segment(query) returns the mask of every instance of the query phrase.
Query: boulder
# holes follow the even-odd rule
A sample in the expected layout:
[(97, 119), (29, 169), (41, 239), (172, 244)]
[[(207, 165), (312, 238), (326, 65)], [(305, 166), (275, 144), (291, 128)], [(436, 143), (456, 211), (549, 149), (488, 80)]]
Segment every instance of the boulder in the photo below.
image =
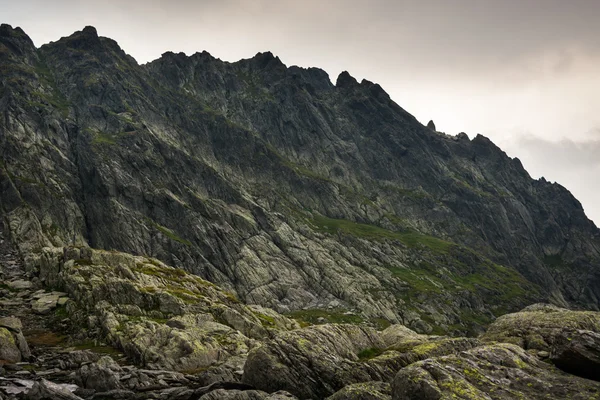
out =
[(588, 330), (594, 332), (600, 332), (600, 312), (582, 311), (572, 311), (548, 305), (536, 304), (516, 313), (508, 314), (500, 317), (488, 327), (487, 332), (480, 337), (486, 341), (495, 341), (515, 344), (527, 350), (550, 351), (557, 341), (564, 337), (568, 337), (570, 333), (574, 333), (579, 330)]
[(77, 376), (79, 385), (87, 389), (93, 389), (99, 392), (105, 392), (117, 389), (121, 389), (121, 385), (119, 381), (119, 375), (122, 371), (121, 367), (109, 356), (104, 356), (97, 361), (98, 362), (84, 365), (79, 369)]
[(0, 326), (0, 364), (5, 363), (16, 363), (21, 361), (22, 357), (21, 352), (18, 345), (12, 332), (6, 328)]
[(292, 400), (297, 398), (285, 392), (281, 392), (269, 394), (265, 392), (253, 390), (242, 391), (238, 390), (232, 390), (218, 389), (200, 397), (199, 400)]
[(493, 344), (478, 347), (459, 354), (427, 359), (410, 365), (399, 371), (392, 383), (392, 400), (483, 399), (535, 399), (592, 398), (600, 394), (600, 383), (567, 375), (529, 354), (520, 347), (512, 344)]
[(583, 330), (579, 330), (574, 333), (564, 334), (556, 341), (555, 346), (550, 356), (550, 360), (558, 367), (567, 372), (583, 377), (600, 381), (600, 333)]
[(368, 364), (360, 363), (358, 354), (362, 351), (373, 348), (383, 348), (385, 345), (377, 331), (371, 328), (351, 325), (326, 324), (288, 332), (282, 332), (249, 353), (244, 369), (243, 381), (263, 391), (270, 392), (285, 390), (301, 398), (325, 398), (348, 384), (373, 380), (380, 380), (378, 374)]
[(82, 400), (82, 398), (72, 393), (67, 386), (58, 384), (43, 379), (40, 381), (35, 383), (32, 388), (26, 395), (26, 400), (46, 400), (50, 399), (55, 400)]
[(535, 304), (517, 313), (504, 315), (496, 320), (482, 337), (483, 341), (495, 341), (513, 343), (536, 354), (541, 358), (550, 358), (557, 366), (568, 372), (584, 377), (600, 380), (600, 331), (600, 312), (582, 311), (573, 311), (550, 305), (540, 304)]
[[(8, 317), (0, 318), (0, 328), (3, 328), (7, 330), (12, 334), (14, 342), (20, 354), (20, 360), (26, 360), (30, 358), (31, 354), (27, 341), (22, 332), (22, 324), (19, 318), (12, 317)], [(2, 359), (1, 355), (0, 359)]]
[(0, 318), (0, 327), (8, 328), (10, 330), (16, 332), (21, 331), (23, 327), (21, 322), (20, 319), (10, 316), (12, 317), (8, 317)]

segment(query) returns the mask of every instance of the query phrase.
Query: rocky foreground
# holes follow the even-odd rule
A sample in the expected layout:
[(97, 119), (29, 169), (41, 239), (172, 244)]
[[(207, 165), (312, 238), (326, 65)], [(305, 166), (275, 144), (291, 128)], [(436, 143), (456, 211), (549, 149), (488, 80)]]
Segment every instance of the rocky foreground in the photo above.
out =
[(261, 306), (242, 305), (233, 295), (206, 281), (153, 259), (86, 248), (47, 248), (26, 268), (6, 240), (2, 237), (2, 277), (0, 327), (0, 399), (325, 399), (561, 399), (597, 399), (600, 395), (600, 313), (573, 311), (547, 305), (533, 305), (518, 313), (500, 316), (481, 337), (473, 338), (423, 335), (397, 324), (382, 330), (365, 324), (317, 324), (309, 327)]

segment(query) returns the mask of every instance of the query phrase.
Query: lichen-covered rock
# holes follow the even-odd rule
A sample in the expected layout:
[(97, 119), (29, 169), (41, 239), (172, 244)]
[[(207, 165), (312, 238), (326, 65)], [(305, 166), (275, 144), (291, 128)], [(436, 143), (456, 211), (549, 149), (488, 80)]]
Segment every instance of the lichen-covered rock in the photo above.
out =
[(278, 333), (275, 337), (250, 352), (244, 368), (243, 381), (267, 392), (285, 390), (301, 398), (324, 398), (351, 383), (373, 380), (380, 380), (378, 373), (366, 364), (360, 363), (358, 354), (364, 350), (372, 348), (383, 348), (384, 344), (378, 332), (371, 328), (348, 325), (339, 325), (327, 324), (286, 332)]
[(391, 388), (389, 383), (385, 382), (366, 382), (362, 383), (359, 383), (348, 385), (331, 396), (326, 399), (328, 400), (391, 400)]
[(349, 384), (371, 381), (389, 381), (398, 370), (416, 361), (435, 356), (457, 353), (475, 347), (481, 343), (476, 339), (460, 338), (430, 337), (418, 334), (404, 327), (392, 326), (380, 333), (372, 328), (349, 325), (326, 324), (278, 334), (273, 338), (250, 352), (244, 368), (243, 381), (265, 391), (286, 390), (301, 398), (322, 398), (331, 395)]
[(552, 366), (542, 362), (514, 344), (495, 344), (478, 347), (455, 355), (432, 358), (414, 363), (399, 371), (392, 383), (392, 400), (431, 400), (470, 399), (474, 400), (487, 399), (511, 400), (516, 398), (529, 399), (566, 398), (583, 400), (600, 396), (600, 383), (568, 375)]
[(253, 390), (239, 391), (241, 390), (233, 390), (217, 389), (200, 397), (199, 400), (297, 400), (297, 398), (286, 392), (277, 392), (269, 394), (265, 392)]
[(6, 328), (0, 327), (0, 363), (15, 363), (20, 362), (22, 357), (16, 341), (12, 333)]
[(122, 387), (119, 381), (119, 373), (123, 372), (120, 366), (116, 363), (108, 356), (104, 356), (94, 363), (83, 365), (78, 372), (78, 381), (83, 388), (89, 389), (93, 389), (99, 392), (105, 392), (122, 388)]
[(600, 380), (600, 325), (600, 312), (584, 311), (573, 311), (546, 304), (535, 304), (519, 312), (502, 316), (489, 326), (488, 331), (482, 336), (482, 340), (513, 343), (536, 354), (541, 358), (548, 358), (558, 366), (566, 371), (583, 377)]
[(156, 260), (120, 253), (87, 249), (69, 248), (59, 251), (49, 248), (42, 252), (39, 264), (41, 276), (66, 292), (72, 300), (67, 304), (67, 310), (72, 318), (88, 326), (102, 338), (122, 349), (132, 359), (144, 365), (153, 365), (181, 370), (195, 370), (222, 363), (232, 356), (245, 356), (255, 344), (256, 339), (270, 337), (270, 329), (293, 329), (298, 327), (296, 322), (265, 308), (251, 308), (240, 303), (233, 295), (198, 277), (168, 266)]
[(600, 312), (584, 311), (573, 311), (548, 305), (532, 305), (520, 312), (504, 315), (500, 317), (489, 326), (486, 332), (481, 336), (482, 340), (513, 343), (527, 350), (551, 351), (561, 337), (568, 337), (570, 333), (574, 333), (579, 330), (588, 330), (594, 332), (600, 332)]
[(393, 376), (398, 370), (418, 361), (433, 357), (454, 354), (471, 349), (482, 344), (478, 339), (470, 338), (428, 337), (421, 342), (406, 342), (399, 346), (398, 345), (389, 347), (380, 355), (376, 356), (365, 361), (370, 366), (382, 372), (382, 376)]
[[(0, 349), (0, 359), (3, 359), (2, 354), (6, 354), (8, 358), (11, 353), (14, 357), (4, 359), (7, 361), (11, 359), (26, 360), (31, 357), (31, 352), (26, 339), (22, 332), (22, 324), (19, 318), (13, 317), (5, 317), (0, 319), (0, 329), (4, 329), (5, 332), (1, 333), (0, 334), (3, 338), (1, 340), (5, 343), (4, 350)], [(12, 341), (20, 354), (20, 356), (15, 358), (15, 354), (13, 346), (9, 337), (8, 333), (12, 335)]]

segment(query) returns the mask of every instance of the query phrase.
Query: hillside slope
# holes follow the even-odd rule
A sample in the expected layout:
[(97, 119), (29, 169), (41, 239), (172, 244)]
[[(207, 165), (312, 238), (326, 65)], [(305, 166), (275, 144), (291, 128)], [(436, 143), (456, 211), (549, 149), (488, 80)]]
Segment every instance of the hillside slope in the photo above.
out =
[(420, 332), (473, 332), (495, 317), (537, 301), (597, 310), (600, 304), (600, 231), (585, 215), (579, 202), (563, 186), (531, 178), (517, 159), (512, 159), (485, 137), (450, 136), (428, 129), (390, 99), (379, 85), (341, 73), (334, 86), (324, 70), (287, 67), (269, 52), (231, 64), (204, 53), (191, 55), (167, 53), (152, 63), (140, 65), (112, 40), (98, 36), (92, 26), (37, 49), (23, 31), (3, 24), (0, 30), (0, 207), (12, 238), (30, 269), (39, 268), (39, 251), (46, 246), (86, 246), (153, 257), (207, 279), (235, 293), (242, 301), (270, 307), (306, 322), (368, 321), (378, 326), (401, 322)]

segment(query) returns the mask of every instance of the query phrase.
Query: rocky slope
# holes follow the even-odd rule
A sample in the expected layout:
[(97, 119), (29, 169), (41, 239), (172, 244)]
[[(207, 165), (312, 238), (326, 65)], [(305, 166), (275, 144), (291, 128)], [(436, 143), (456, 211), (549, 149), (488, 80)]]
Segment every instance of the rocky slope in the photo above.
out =
[(579, 203), (561, 186), (531, 179), (518, 160), (509, 158), (485, 137), (449, 136), (423, 126), (391, 100), (379, 86), (367, 81), (359, 83), (344, 72), (334, 86), (322, 70), (287, 67), (269, 52), (231, 64), (204, 53), (189, 56), (167, 53), (152, 63), (140, 66), (111, 39), (99, 37), (91, 27), (37, 49), (22, 30), (4, 24), (0, 30), (0, 103), (2, 211), (12, 236), (30, 268), (35, 268), (40, 249), (46, 246), (86, 246), (154, 257), (227, 288), (245, 302), (259, 304), (309, 320), (321, 315), (330, 321), (350, 310), (363, 320), (401, 322), (423, 332), (476, 332), (487, 320), (540, 299), (560, 305), (598, 309), (600, 233), (585, 216)]
[[(37, 49), (23, 30), (3, 24), (0, 28), (0, 200), (2, 219), (0, 310), (0, 396), (46, 398), (280, 399), (285, 398), (526, 398), (598, 396), (597, 375), (589, 372), (598, 366), (598, 308), (600, 304), (600, 231), (587, 219), (579, 203), (561, 185), (531, 179), (518, 160), (510, 158), (485, 137), (450, 136), (423, 125), (392, 101), (379, 85), (342, 73), (333, 85), (323, 70), (287, 67), (271, 53), (260, 53), (250, 59), (228, 64), (205, 53), (191, 55), (167, 53), (152, 63), (140, 65), (112, 40), (100, 37), (92, 26)], [(476, 338), (490, 321), (540, 300), (553, 303), (499, 318), (484, 336)], [(584, 308), (592, 311), (578, 313), (557, 307)]]
[[(149, 258), (83, 248), (44, 248), (38, 274), (28, 275), (6, 242), (2, 240), (0, 264), (4, 285), (0, 296), (0, 399), (54, 400), (109, 399), (170, 399), (174, 400), (215, 399), (385, 399), (480, 399), (547, 398), (594, 399), (600, 397), (600, 312), (571, 311), (548, 305), (533, 305), (516, 314), (508, 314), (498, 319), (480, 339), (423, 335), (397, 324), (380, 331), (363, 324), (323, 324), (300, 328), (294, 321), (260, 306), (245, 306), (229, 293), (197, 277)], [(50, 285), (65, 292), (44, 290)]]

